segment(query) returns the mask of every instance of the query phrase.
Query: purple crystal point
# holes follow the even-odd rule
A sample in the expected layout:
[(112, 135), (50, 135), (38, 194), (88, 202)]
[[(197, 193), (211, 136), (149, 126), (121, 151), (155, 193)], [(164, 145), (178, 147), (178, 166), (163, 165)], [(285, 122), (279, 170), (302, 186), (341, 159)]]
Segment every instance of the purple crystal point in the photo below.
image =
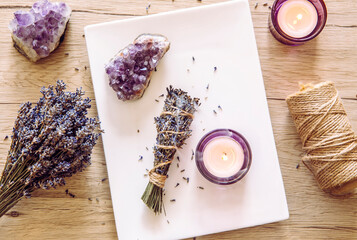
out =
[(145, 90), (149, 85), (151, 76), (153, 71), (158, 64), (160, 60), (168, 50), (170, 46), (168, 39), (164, 36), (160, 35), (143, 34), (134, 40), (133, 44), (130, 44), (119, 52), (105, 67), (106, 72), (109, 78), (109, 84), (117, 94), (118, 99), (125, 101), (128, 100), (133, 100), (141, 98)]
[(31, 60), (35, 62), (41, 58), (47, 57), (59, 44), (64, 33), (71, 14), (71, 9), (67, 4), (60, 2), (56, 2), (52, 3), (47, 0), (42, 0), (35, 3), (29, 11), (16, 11), (14, 14), (14, 19), (10, 22), (9, 27), (12, 33), (12, 38), (14, 42), (14, 46), (23, 54)]

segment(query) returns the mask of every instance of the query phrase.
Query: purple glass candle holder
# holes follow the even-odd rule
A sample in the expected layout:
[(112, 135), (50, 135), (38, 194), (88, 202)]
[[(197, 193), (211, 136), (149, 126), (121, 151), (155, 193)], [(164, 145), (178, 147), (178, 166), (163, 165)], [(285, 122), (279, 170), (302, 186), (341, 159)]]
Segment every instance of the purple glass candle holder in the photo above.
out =
[(272, 6), (271, 13), (269, 17), (269, 27), (270, 31), (275, 38), (279, 41), (284, 44), (291, 45), (300, 45), (316, 37), (323, 29), (326, 23), (327, 17), (327, 10), (325, 4), (323, 0), (308, 0), (315, 8), (317, 12), (317, 23), (315, 27), (312, 32), (307, 35), (303, 37), (298, 38), (292, 37), (285, 33), (280, 27), (278, 21), (278, 15), (279, 11), (284, 3), (288, 2), (293, 0), (276, 0)]
[[(250, 167), (252, 159), (252, 155), (250, 147), (246, 139), (242, 135), (235, 131), (230, 129), (217, 129), (208, 133), (202, 137), (198, 144), (196, 148), (196, 159), (195, 157), (197, 167), (200, 173), (208, 180), (213, 183), (221, 185), (225, 185), (232, 184), (238, 181), (244, 177), (247, 173)], [(242, 167), (236, 173), (231, 176), (227, 177), (219, 177), (212, 174), (206, 167), (203, 158), (203, 154), (207, 145), (214, 139), (220, 137), (229, 137), (242, 147), (244, 156)]]

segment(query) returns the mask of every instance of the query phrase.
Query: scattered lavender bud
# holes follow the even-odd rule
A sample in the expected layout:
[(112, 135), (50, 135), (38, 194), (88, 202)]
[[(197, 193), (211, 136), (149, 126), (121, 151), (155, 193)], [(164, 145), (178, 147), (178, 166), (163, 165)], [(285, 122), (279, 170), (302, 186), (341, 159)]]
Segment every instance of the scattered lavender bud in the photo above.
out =
[(92, 201), (92, 198), (88, 198), (89, 201)]
[(183, 169), (180, 171), (181, 173), (185, 171), (185, 169)]
[(177, 183), (175, 186), (175, 188), (179, 186), (181, 184)]
[(96, 198), (96, 202), (99, 202), (99, 198)]
[(258, 6), (258, 2), (256, 2), (254, 7), (256, 10)]
[(187, 177), (187, 183), (189, 183), (189, 177)]
[(155, 66), (154, 71), (157, 72), (157, 68)]
[(5, 140), (7, 140), (9, 138), (7, 134), (4, 139)]
[(85, 38), (85, 34), (83, 34), (82, 37)]
[(137, 129), (137, 133), (140, 133), (140, 131), (141, 130)]
[(75, 71), (79, 71), (79, 68), (75, 67), (74, 69)]
[(107, 180), (107, 178), (103, 178), (102, 180), (101, 178), (101, 182), (103, 182)]
[(148, 4), (146, 7), (146, 12), (147, 14), (151, 6), (151, 4)]
[(177, 163), (177, 168), (179, 168), (179, 163)]
[(137, 161), (141, 161), (143, 158), (143, 156), (141, 155), (139, 155), (139, 160)]
[(75, 198), (75, 195), (71, 193), (68, 193), (70, 197)]
[(199, 189), (203, 190), (204, 188), (202, 186), (198, 186)]
[(217, 67), (215, 65), (214, 70), (215, 73), (217, 71)]
[(268, 3), (266, 2), (262, 5), (264, 6), (268, 6)]
[(147, 146), (146, 148), (147, 152), (149, 149)]
[(206, 88), (208, 91), (209, 87), (209, 84), (207, 84)]
[(177, 156), (177, 159), (180, 163), (180, 158), (181, 157)]
[(296, 166), (296, 168), (297, 170), (300, 166), (298, 163)]
[(175, 199), (171, 199), (170, 202), (175, 202), (177, 200)]
[(195, 57), (192, 56), (192, 61), (195, 62)]
[(221, 106), (219, 105), (218, 104), (218, 109), (220, 109), (222, 111), (223, 110)]
[(155, 102), (159, 102), (159, 100), (157, 99), (155, 99)]
[(158, 97), (161, 98), (159, 97), (164, 97), (164, 94), (162, 94)]
[(50, 2), (46, 0), (42, 0), (33, 4), (32, 8), (28, 11), (19, 10), (14, 13), (14, 19), (10, 22), (9, 27), (15, 48), (21, 53), (33, 62), (35, 62), (42, 58), (49, 56), (50, 53), (56, 49), (59, 44), (63, 39), (64, 35), (71, 13), (70, 7), (65, 2)]
[(216, 110), (213, 110), (213, 113), (216, 114), (217, 114)]
[(69, 56), (69, 53), (65, 53), (65, 56)]

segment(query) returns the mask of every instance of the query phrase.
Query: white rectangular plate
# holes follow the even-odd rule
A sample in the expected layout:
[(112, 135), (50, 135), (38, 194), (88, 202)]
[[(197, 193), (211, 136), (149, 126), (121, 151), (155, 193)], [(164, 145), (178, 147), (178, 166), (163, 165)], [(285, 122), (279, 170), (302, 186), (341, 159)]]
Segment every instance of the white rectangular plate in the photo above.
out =
[[(109, 176), (116, 226), (119, 239), (179, 239), (242, 228), (287, 219), (289, 215), (268, 109), (249, 7), (247, 0), (240, 0), (225, 3), (94, 25), (85, 27), (85, 31), (92, 76), (99, 116), (104, 130), (103, 141)], [(159, 115), (162, 110), (164, 98), (159, 97), (169, 85), (188, 91), (191, 96), (200, 98), (202, 103), (191, 126), (193, 133), (182, 150), (177, 151), (180, 157), (179, 168), (176, 160), (171, 166), (165, 188), (164, 204), (167, 214), (155, 215), (140, 200), (148, 181), (144, 175), (147, 169), (151, 169), (153, 165), (153, 154), (151, 150), (155, 143), (156, 133), (154, 117)], [(167, 36), (172, 46), (160, 63), (152, 78), (150, 85), (141, 99), (131, 102), (123, 102), (117, 99), (115, 92), (109, 86), (104, 67), (113, 56), (142, 33), (158, 33)], [(220, 187), (209, 182), (200, 175), (191, 156), (200, 138), (206, 133), (217, 128), (231, 128), (243, 134), (250, 144), (253, 156), (251, 168), (247, 175), (236, 184), (226, 187)], [(189, 177), (189, 184), (181, 177)], [(139, 155), (143, 155), (143, 160), (139, 162)], [(224, 109), (219, 111), (218, 104)]]

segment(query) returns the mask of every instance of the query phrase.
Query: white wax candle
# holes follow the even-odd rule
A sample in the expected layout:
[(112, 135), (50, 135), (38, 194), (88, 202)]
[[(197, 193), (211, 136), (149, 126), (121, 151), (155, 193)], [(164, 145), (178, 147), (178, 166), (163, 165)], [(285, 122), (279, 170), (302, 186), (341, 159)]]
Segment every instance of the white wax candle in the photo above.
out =
[(317, 11), (313, 4), (307, 0), (288, 0), (281, 6), (278, 12), (277, 19), (278, 24), (282, 31), (288, 35), (295, 38), (301, 38), (306, 36), (312, 32), (316, 26), (318, 18)]
[(212, 139), (207, 145), (204, 150), (203, 155), (203, 161), (205, 166), (210, 173), (215, 176), (223, 178), (232, 176), (238, 172), (241, 168), (243, 164), (244, 160), (244, 154), (243, 150), (241, 146), (238, 142), (231, 138), (222, 136)]

